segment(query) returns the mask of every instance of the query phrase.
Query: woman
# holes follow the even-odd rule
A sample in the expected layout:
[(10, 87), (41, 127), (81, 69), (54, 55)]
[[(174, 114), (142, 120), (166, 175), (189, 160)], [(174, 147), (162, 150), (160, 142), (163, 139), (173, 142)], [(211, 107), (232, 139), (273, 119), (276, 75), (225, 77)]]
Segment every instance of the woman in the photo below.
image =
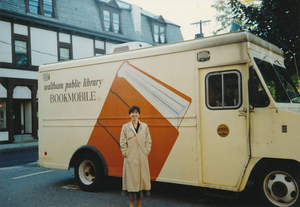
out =
[(149, 196), (151, 187), (150, 178), (149, 166), (148, 161), (148, 156), (150, 152), (151, 148), (151, 139), (149, 130), (148, 125), (139, 121), (140, 107), (132, 105), (129, 110), (129, 114), (131, 118), (131, 122), (124, 124), (121, 132), (120, 143), (122, 154), (124, 156), (123, 173), (123, 195), (129, 197), (130, 205), (132, 207), (134, 207), (134, 201), (137, 201), (139, 207), (141, 207), (141, 200), (144, 195)]

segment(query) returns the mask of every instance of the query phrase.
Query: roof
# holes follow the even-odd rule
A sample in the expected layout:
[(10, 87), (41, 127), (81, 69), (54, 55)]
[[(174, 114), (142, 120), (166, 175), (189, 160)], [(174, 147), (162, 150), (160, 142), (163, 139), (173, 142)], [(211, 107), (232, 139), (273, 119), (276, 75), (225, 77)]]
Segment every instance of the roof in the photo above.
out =
[[(26, 12), (25, 1), (23, 0), (0, 0), (0, 16), (6, 16), (31, 22), (40, 25), (44, 25), (48, 27), (54, 27), (64, 29), (60, 31), (69, 30), (74, 31), (78, 34), (88, 34), (91, 36), (97, 36), (117, 43), (133, 41), (142, 41), (153, 45), (152, 28), (151, 20), (159, 20), (163, 16), (158, 16), (146, 11), (141, 8), (140, 10), (142, 30), (140, 34), (134, 30), (136, 23), (133, 19), (132, 9), (132, 5), (123, 1), (117, 0), (73, 0), (69, 1), (61, 0), (56, 0), (57, 14), (58, 18), (51, 18)], [(123, 30), (123, 34), (115, 34), (117, 33), (103, 31), (101, 16), (101, 10), (98, 3), (106, 4), (110, 6), (114, 6), (121, 10), (121, 23)], [(166, 36), (168, 43), (182, 41), (183, 39), (179, 26), (169, 21), (165, 20), (167, 31), (167, 36)], [(168, 28), (172, 31), (168, 33)], [(176, 29), (175, 35), (173, 33)]]
[[(153, 19), (158, 19), (163, 15), (156, 15), (150, 12), (145, 10), (141, 7), (139, 8), (141, 8), (141, 12), (143, 15)], [(131, 10), (131, 5), (133, 5), (126, 2), (119, 0), (115, 0), (119, 7), (120, 8), (126, 10), (124, 9)], [(168, 24), (172, 24), (175, 26), (181, 27), (180, 26), (170, 21), (166, 20), (164, 21)], [(108, 3), (112, 0), (97, 0), (100, 2)]]

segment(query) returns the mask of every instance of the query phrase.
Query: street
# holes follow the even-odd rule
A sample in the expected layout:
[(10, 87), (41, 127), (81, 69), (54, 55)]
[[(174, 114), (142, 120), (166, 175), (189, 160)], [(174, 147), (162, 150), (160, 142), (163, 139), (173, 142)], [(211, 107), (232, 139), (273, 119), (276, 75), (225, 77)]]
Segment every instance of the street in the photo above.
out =
[(32, 162), (36, 162), (38, 159), (38, 149), (37, 147), (35, 148), (29, 148), (16, 150), (10, 151), (0, 151), (0, 167), (4, 167), (17, 165), (24, 164)]
[[(74, 176), (73, 169), (69, 170), (56, 170), (41, 168), (37, 167), (37, 162), (29, 164), (0, 168), (0, 206), (5, 207), (12, 206), (16, 207), (20, 206), (41, 207), (90, 206), (101, 206), (106, 207), (129, 206), (128, 200), (121, 195), (122, 183), (120, 178), (109, 178), (106, 189), (100, 192), (85, 192), (79, 189)], [(244, 199), (222, 198), (218, 197), (205, 196), (203, 188), (163, 183), (156, 182), (152, 182), (151, 196), (143, 199), (143, 206), (187, 206), (195, 207), (230, 206), (252, 206)]]

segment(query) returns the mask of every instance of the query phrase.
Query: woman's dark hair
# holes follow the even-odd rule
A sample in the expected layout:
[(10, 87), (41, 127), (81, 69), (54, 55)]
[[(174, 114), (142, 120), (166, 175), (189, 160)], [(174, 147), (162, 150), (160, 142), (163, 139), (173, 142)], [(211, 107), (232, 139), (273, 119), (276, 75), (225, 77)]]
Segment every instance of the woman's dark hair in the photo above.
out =
[(140, 115), (140, 108), (137, 106), (134, 105), (130, 107), (129, 110), (129, 114), (130, 114), (135, 110), (137, 110)]

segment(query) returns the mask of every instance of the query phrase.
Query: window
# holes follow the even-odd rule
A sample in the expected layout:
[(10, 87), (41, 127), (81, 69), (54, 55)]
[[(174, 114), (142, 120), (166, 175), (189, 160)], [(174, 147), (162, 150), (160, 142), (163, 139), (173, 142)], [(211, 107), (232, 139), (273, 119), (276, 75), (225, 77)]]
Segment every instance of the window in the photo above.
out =
[(250, 104), (254, 107), (266, 107), (269, 105), (270, 101), (266, 92), (263, 86), (262, 85), (260, 80), (256, 72), (253, 68), (250, 68), (250, 76), (251, 78), (251, 73), (253, 74), (251, 79), (249, 79), (249, 100)]
[(117, 10), (113, 9), (109, 9), (107, 8), (102, 10), (103, 22), (102, 20), (104, 32), (105, 31), (113, 32), (119, 34), (123, 33), (121, 31), (120, 17), (120, 13)]
[(259, 58), (254, 58), (255, 62), (259, 69), (268, 88), (273, 98), (276, 102), (287, 103), (293, 102), (294, 103), (299, 103), (300, 101), (300, 95), (291, 78), (289, 74), (287, 69), (276, 65), (272, 65), (272, 64), (266, 61), (258, 59)]
[(158, 43), (159, 41), (159, 26), (158, 25), (154, 25), (154, 41)]
[(105, 31), (111, 31), (110, 15), (110, 11), (104, 10), (103, 11), (104, 25)]
[(64, 33), (58, 33), (58, 57), (59, 55), (58, 61), (62, 61), (71, 60), (73, 58), (72, 53), (72, 36), (70, 34)]
[(7, 126), (6, 121), (7, 123), (6, 116), (6, 101), (4, 99), (0, 99), (0, 131), (2, 130), (6, 130)]
[(241, 82), (240, 73), (236, 71), (225, 71), (227, 72), (222, 72), (212, 73), (208, 74), (206, 78), (206, 103), (209, 108), (214, 109), (219, 109), (238, 108), (241, 104)]
[(300, 95), (287, 69), (277, 65), (273, 65), (275, 69), (277, 72), (277, 74), (279, 77), (283, 86), (287, 93), (290, 99), (293, 103), (300, 103)]
[(26, 5), (26, 8), (27, 12), (37, 14), (55, 18), (57, 17), (56, 6), (56, 0), (27, 0), (25, 1)]
[(44, 15), (50, 17), (54, 16), (53, 15), (53, 7), (52, 2), (53, 4), (52, 0), (43, 0), (43, 5)]
[(28, 27), (22, 27), (22, 30), (20, 30), (20, 27), (15, 27), (14, 25), (12, 32), (13, 33), (12, 38), (12, 63), (6, 67), (10, 67), (16, 69), (29, 70), (33, 70), (37, 71), (38, 70), (38, 66), (33, 66), (31, 62), (31, 52), (30, 37), (30, 33), (28, 29)]
[(60, 61), (70, 60), (71, 59), (70, 56), (70, 49), (68, 48), (60, 47)]
[(113, 25), (114, 31), (115, 33), (119, 33), (120, 31), (119, 15), (120, 14), (114, 13), (113, 13)]
[(14, 34), (13, 39), (14, 37), (13, 43), (14, 41), (13, 56), (13, 66), (17, 68), (28, 69), (30, 65), (30, 45), (28, 44), (29, 40), (29, 37), (24, 35)]
[(157, 24), (153, 24), (153, 34), (154, 42), (157, 43), (166, 43), (166, 40), (165, 35), (166, 37), (165, 31), (165, 27)]
[(14, 44), (15, 46), (15, 61), (16, 67), (20, 68), (24, 67), (28, 67), (28, 54), (27, 41), (15, 40)]
[(29, 12), (37, 14), (39, 13), (39, 0), (29, 0)]
[(165, 43), (165, 27), (160, 26), (160, 33), (159, 34), (161, 43)]
[(59, 45), (59, 61), (63, 61), (70, 60), (72, 59), (71, 50), (71, 44), (67, 43), (60, 42)]
[(97, 56), (105, 54), (105, 42), (100, 40), (94, 40), (94, 55)]
[(287, 95), (285, 90), (281, 83), (280, 79), (278, 78), (277, 74), (274, 69), (271, 63), (255, 58), (254, 59), (260, 71), (269, 90), (274, 100), (277, 102), (289, 103), (290, 101), (288, 95)]

